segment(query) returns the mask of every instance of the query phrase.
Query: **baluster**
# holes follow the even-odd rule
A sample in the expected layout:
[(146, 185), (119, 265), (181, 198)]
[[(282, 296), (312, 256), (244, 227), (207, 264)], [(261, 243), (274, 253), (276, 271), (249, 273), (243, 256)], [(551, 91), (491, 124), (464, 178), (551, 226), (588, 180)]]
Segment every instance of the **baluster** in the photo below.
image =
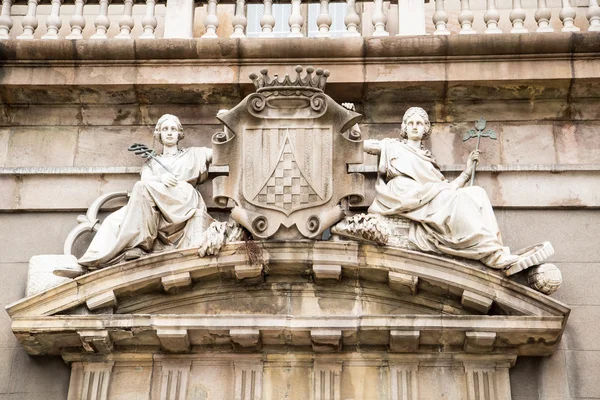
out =
[(28, 0), (28, 5), (27, 12), (22, 21), (23, 33), (16, 38), (19, 39), (34, 39), (34, 32), (38, 26), (38, 22), (36, 14), (38, 2), (38, 0)]
[(547, 7), (546, 0), (538, 0), (537, 7), (534, 17), (538, 25), (536, 32), (552, 32), (555, 30), (550, 26), (551, 10)]
[(383, 10), (383, 0), (374, 0), (374, 12), (372, 17), (372, 21), (374, 28), (373, 36), (389, 36), (389, 32), (386, 31), (387, 16), (385, 14)]
[(107, 32), (110, 26), (110, 21), (108, 17), (108, 7), (111, 0), (100, 0), (99, 4), (100, 6), (99, 13), (94, 22), (94, 25), (96, 29), (96, 33), (89, 38), (91, 39), (107, 39)]
[(524, 21), (526, 17), (525, 11), (521, 8), (521, 0), (513, 0), (513, 7), (510, 13), (509, 18), (512, 24), (513, 28), (511, 29), (511, 33), (527, 33), (528, 31), (524, 26)]
[(444, 0), (435, 0), (435, 12), (432, 18), (433, 23), (436, 28), (434, 35), (450, 35), (450, 31), (447, 29), (448, 17), (447, 13), (445, 11), (444, 4)]
[(65, 39), (83, 39), (82, 32), (86, 25), (86, 21), (83, 17), (83, 11), (86, 0), (75, 0), (75, 9), (73, 14), (70, 19), (69, 23), (71, 28), (71, 33)]
[(488, 34), (497, 34), (502, 32), (498, 27), (498, 23), (500, 16), (499, 12), (496, 8), (495, 0), (487, 0), (487, 9), (484, 15), (484, 20), (487, 26), (485, 33)]
[(589, 26), (588, 31), (600, 31), (600, 8), (597, 0), (589, 0), (589, 7), (586, 16), (589, 22)]
[(8, 39), (10, 38), (9, 34), (11, 29), (12, 29), (13, 23), (11, 16), (11, 12), (12, 0), (2, 0), (2, 10), (0, 16), (0, 39)]
[(207, 16), (205, 17), (205, 21), (206, 33), (201, 38), (218, 38), (216, 32), (219, 25), (219, 21), (217, 15), (217, 0), (208, 0), (207, 12)]
[(276, 21), (272, 13), (272, 0), (263, 0), (264, 6), (264, 12), (260, 20), (260, 24), (262, 29), (258, 36), (261, 38), (267, 38), (274, 37), (273, 30), (275, 26)]
[(235, 13), (234, 17), (232, 21), (234, 32), (230, 36), (230, 38), (246, 38), (245, 32), (244, 34), (247, 24), (247, 19), (245, 15), (245, 0), (237, 0), (236, 2)]
[(302, 16), (300, 7), (301, 5), (301, 0), (292, 0), (292, 11), (289, 20), (290, 32), (288, 35), (289, 38), (303, 37), (301, 30), (304, 24), (304, 17)]
[(317, 18), (317, 24), (319, 31), (316, 37), (331, 37), (330, 27), (332, 23), (332, 19), (329, 13), (329, 0), (320, 0), (320, 13)]
[(123, 14), (119, 20), (120, 33), (115, 36), (115, 38), (120, 39), (131, 39), (131, 32), (134, 26), (134, 21), (132, 17), (133, 0), (124, 0), (124, 7)]
[(51, 0), (51, 10), (49, 15), (46, 21), (47, 33), (40, 38), (45, 39), (50, 39), (50, 40), (59, 38), (58, 33), (62, 26), (62, 22), (59, 15), (61, 6), (62, 0)]
[(358, 32), (358, 27), (360, 23), (360, 17), (356, 11), (355, 0), (347, 0), (347, 7), (346, 14), (344, 20), (347, 30), (343, 35), (345, 37), (360, 37), (361, 35), (359, 31)]
[(156, 0), (146, 0), (146, 11), (144, 16), (141, 21), (143, 29), (143, 33), (138, 37), (141, 39), (155, 39), (155, 30), (157, 26), (157, 20), (155, 16), (155, 10)]
[(476, 34), (476, 31), (472, 29), (472, 24), (474, 20), (474, 15), (470, 9), (470, 5), (469, 0), (461, 0), (461, 10), (458, 17), (458, 20), (461, 26), (460, 34)]
[(576, 16), (576, 13), (574, 9), (570, 4), (570, 0), (562, 0), (562, 8), (559, 14), (559, 17), (563, 24), (562, 32), (576, 32), (581, 30), (574, 24), (574, 20)]

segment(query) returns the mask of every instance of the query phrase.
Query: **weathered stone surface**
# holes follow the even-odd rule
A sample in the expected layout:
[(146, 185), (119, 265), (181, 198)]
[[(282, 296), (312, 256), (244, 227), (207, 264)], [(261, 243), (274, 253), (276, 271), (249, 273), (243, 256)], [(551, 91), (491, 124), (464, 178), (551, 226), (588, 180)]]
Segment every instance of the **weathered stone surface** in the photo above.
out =
[(597, 376), (596, 371), (600, 370), (600, 356), (599, 352), (595, 351), (584, 352), (580, 351), (570, 351), (565, 351), (566, 365), (566, 372), (569, 384), (569, 395), (573, 398), (600, 398), (600, 388), (597, 384)]
[(4, 165), (8, 167), (17, 166), (73, 166), (78, 130), (76, 127), (57, 127), (47, 126), (35, 128), (35, 131), (27, 127), (12, 127), (10, 134), (10, 138), (8, 142), (8, 148)]
[(27, 297), (44, 291), (65, 282), (71, 279), (57, 276), (53, 274), (54, 269), (72, 268), (77, 267), (77, 260), (75, 256), (69, 255), (39, 255), (31, 258), (29, 264), (26, 294)]
[(141, 166), (143, 163), (140, 158), (126, 151), (129, 146), (134, 143), (142, 143), (154, 148), (161, 145), (153, 141), (153, 131), (150, 127), (130, 128), (115, 128), (106, 126), (102, 128), (100, 132), (97, 127), (91, 128), (81, 128), (79, 134), (77, 145), (77, 151), (74, 162), (75, 166)]
[(556, 150), (554, 144), (553, 125), (547, 124), (537, 124), (535, 125), (520, 125), (517, 127), (506, 125), (502, 125), (502, 141), (498, 144), (502, 146), (503, 161), (507, 164), (552, 164), (557, 162), (556, 157)]

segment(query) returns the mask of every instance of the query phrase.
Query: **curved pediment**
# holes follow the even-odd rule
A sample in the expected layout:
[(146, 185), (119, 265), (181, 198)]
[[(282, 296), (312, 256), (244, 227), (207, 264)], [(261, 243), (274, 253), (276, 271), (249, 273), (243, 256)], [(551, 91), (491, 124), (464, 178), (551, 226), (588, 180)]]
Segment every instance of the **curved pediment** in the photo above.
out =
[(179, 352), (191, 351), (194, 346), (232, 345), (250, 349), (262, 346), (293, 345), (332, 349), (355, 345), (386, 346), (393, 349), (439, 346), (456, 351), (509, 349), (520, 354), (541, 355), (551, 353), (562, 333), (569, 309), (562, 304), (479, 265), (391, 247), (375, 246), (342, 241), (324, 242), (305, 241), (271, 242), (233, 243), (225, 246), (217, 257), (200, 258), (194, 249), (159, 254), (100, 270), (10, 305), (7, 310), (13, 319), (13, 331), (31, 354), (54, 354), (79, 346), (92, 352), (101, 352), (131, 346)]

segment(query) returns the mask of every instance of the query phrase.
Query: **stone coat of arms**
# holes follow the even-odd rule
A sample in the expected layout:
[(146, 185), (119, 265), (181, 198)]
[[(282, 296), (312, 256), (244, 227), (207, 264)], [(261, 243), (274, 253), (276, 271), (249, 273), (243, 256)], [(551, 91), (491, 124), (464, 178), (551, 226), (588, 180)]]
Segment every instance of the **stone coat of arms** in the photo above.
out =
[(218, 177), (213, 182), (213, 196), (219, 204), (226, 205), (230, 198), (236, 203), (231, 217), (245, 227), (257, 238), (317, 238), (344, 215), (340, 203), (342, 199), (359, 200), (363, 192), (363, 175), (348, 172), (348, 164), (363, 163), (363, 142), (361, 136), (349, 129), (361, 119), (360, 114), (347, 110), (323, 92), (329, 72), (308, 67), (302, 77), (303, 67), (296, 67), (297, 76), (294, 80), (287, 75), (282, 79), (270, 78), (266, 69), (261, 71), (261, 76), (251, 74), (256, 90), (233, 109), (216, 116), (225, 126), (225, 130), (213, 136), (214, 165), (229, 165), (229, 176)]

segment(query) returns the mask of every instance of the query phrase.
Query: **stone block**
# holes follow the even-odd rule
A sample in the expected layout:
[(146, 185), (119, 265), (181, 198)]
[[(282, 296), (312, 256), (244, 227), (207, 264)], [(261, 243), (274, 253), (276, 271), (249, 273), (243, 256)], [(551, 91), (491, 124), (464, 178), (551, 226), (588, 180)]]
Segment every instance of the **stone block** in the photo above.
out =
[(496, 332), (466, 332), (465, 334), (464, 351), (471, 353), (483, 353), (492, 351), (496, 337)]
[(600, 387), (598, 384), (598, 371), (600, 371), (600, 352), (596, 351), (565, 351), (566, 359), (566, 369), (569, 385), (569, 395), (573, 398), (600, 398)]
[(5, 165), (8, 154), (9, 143), (10, 133), (10, 129), (8, 128), (0, 128), (0, 167)]
[(72, 104), (47, 104), (25, 105), (13, 104), (8, 107), (7, 111), (10, 115), (10, 124), (6, 125), (36, 127), (40, 126), (44, 127), (49, 126), (78, 126), (81, 122), (81, 111), (80, 107)]
[(538, 400), (538, 396), (540, 388), (539, 366), (540, 362), (539, 357), (524, 357), (522, 356), (517, 358), (515, 365), (510, 371), (511, 394), (513, 395), (513, 400), (517, 398)]
[(414, 352), (418, 351), (420, 338), (420, 331), (408, 331), (390, 330), (390, 351), (395, 352)]
[(406, 274), (395, 272), (389, 272), (388, 276), (390, 288), (396, 291), (404, 293), (409, 293), (413, 295), (417, 294), (418, 277)]
[[(76, 223), (77, 213), (52, 213), (42, 212), (40, 213), (0, 213), (0, 241), (3, 245), (2, 250), (2, 262), (13, 262), (28, 263), (31, 257), (40, 254), (60, 254), (63, 249), (64, 240), (70, 230)], [(52, 232), (52, 235), (46, 235), (43, 241), (38, 235), (33, 235), (32, 232)], [(24, 280), (20, 296), (24, 296), (25, 282)], [(26, 277), (26, 267), (24, 271)]]
[(115, 400), (150, 400), (150, 390), (140, 390), (140, 388), (150, 388), (152, 377), (152, 369), (149, 364), (139, 363), (134, 367), (127, 365), (115, 365), (112, 370), (110, 378), (110, 383), (108, 393), (108, 399)]
[(189, 399), (199, 399), (230, 400), (235, 398), (233, 381), (234, 381), (233, 361), (215, 360), (208, 359), (202, 362), (196, 362), (191, 366), (187, 397)]
[[(81, 121), (83, 125), (94, 126), (121, 126), (140, 125), (142, 121), (142, 115), (139, 104), (123, 104), (113, 105), (86, 104), (81, 107)], [(152, 126), (148, 126), (148, 129), (152, 130)]]
[(184, 329), (170, 328), (168, 329), (157, 329), (156, 333), (160, 341), (161, 346), (164, 351), (168, 352), (179, 353), (187, 352), (191, 349), (188, 331)]
[(11, 131), (6, 160), (4, 164), (7, 167), (40, 166), (72, 166), (73, 164), (78, 132), (78, 127), (58, 126), (51, 126), (47, 127), (13, 127)]
[(591, 263), (562, 262), (556, 264), (561, 270), (563, 277), (563, 283), (559, 291), (555, 292), (552, 296), (558, 300), (567, 304), (571, 307), (581, 305), (595, 305), (600, 306), (600, 293), (597, 288), (600, 287), (600, 274), (597, 273), (600, 267), (600, 260), (596, 263)]
[(108, 307), (112, 308), (116, 308), (118, 304), (117, 298), (112, 290), (94, 296), (88, 299), (86, 302), (87, 307), (92, 311)]
[(73, 279), (60, 277), (53, 274), (54, 269), (76, 269), (78, 265), (76, 257), (71, 255), (61, 255), (43, 255), (35, 256), (30, 259), (29, 264), (26, 292), (26, 297), (31, 296), (64, 283)]
[[(476, 139), (472, 139), (464, 143), (462, 139), (467, 130), (473, 129), (474, 121), (458, 121), (454, 123), (440, 123), (433, 126), (431, 136), (426, 146), (430, 148), (438, 163), (445, 165), (465, 165), (470, 152), (475, 149)], [(480, 144), (481, 156), (480, 165), (501, 163), (501, 153), (498, 141), (483, 138)], [(497, 129), (496, 124), (492, 123), (488, 128), (494, 129), (499, 136), (500, 134), (499, 129)]]
[(342, 347), (342, 331), (335, 329), (312, 329), (310, 332), (313, 350), (316, 352), (325, 352), (340, 351)]
[(0, 347), (0, 360), (4, 360), (0, 368), (0, 394), (7, 393), (9, 392), (9, 384), (10, 380), (11, 368), (15, 351), (21, 351), (16, 347), (8, 347), (4, 348)]
[(82, 127), (79, 136), (77, 143), (77, 150), (74, 162), (74, 166), (139, 166), (143, 165), (143, 160), (131, 152), (127, 152), (127, 148), (134, 143), (143, 143), (150, 147), (160, 148), (160, 144), (154, 143), (153, 134), (153, 127), (115, 127), (105, 126), (100, 128), (96, 127)]
[(339, 280), (341, 277), (341, 265), (333, 265), (313, 264), (313, 272), (316, 280)]
[(570, 306), (571, 311), (562, 341), (561, 346), (569, 350), (584, 351), (600, 351), (600, 329), (598, 329), (598, 321), (600, 321), (600, 305), (583, 305), (581, 306)]
[(555, 141), (557, 153), (557, 162), (560, 164), (600, 164), (600, 155), (597, 149), (600, 148), (600, 139), (597, 134), (600, 128), (600, 125), (591, 121), (586, 121), (586, 123), (580, 123), (576, 124), (568, 123), (554, 127), (555, 135)]
[(461, 298), (461, 304), (465, 307), (479, 312), (483, 314), (487, 314), (493, 303), (493, 299), (483, 296), (473, 292), (468, 291), (464, 291)]
[[(263, 400), (278, 400), (282, 399), (297, 400), (305, 400), (311, 398), (311, 385), (313, 377), (312, 364), (312, 360), (308, 361), (301, 356), (296, 356), (291, 360), (280, 360), (270, 357), (265, 364), (263, 376)], [(290, 384), (281, 384), (284, 382), (290, 382)]]
[(26, 354), (24, 350), (17, 348), (13, 360), (11, 368), (10, 389), (10, 393), (25, 392), (29, 394), (35, 394), (41, 398), (45, 398), (46, 393), (62, 393), (62, 398), (66, 400), (68, 391), (70, 368), (59, 357), (51, 356), (40, 356), (32, 357)]
[(506, 124), (501, 127), (502, 132), (501, 143), (504, 164), (552, 164), (557, 162), (556, 157), (556, 150), (554, 142), (553, 125), (549, 124), (527, 125), (510, 125)]
[(0, 191), (0, 209), (5, 210), (13, 210), (18, 208), (20, 200), (19, 193), (20, 185), (20, 180), (11, 175), (0, 175), (0, 186), (2, 187), (2, 191)]
[(235, 274), (236, 278), (240, 280), (244, 279), (257, 278), (261, 277), (263, 272), (263, 264), (256, 265), (255, 263), (251, 265), (235, 265)]
[(85, 351), (92, 353), (108, 354), (113, 351), (113, 343), (109, 333), (107, 330), (90, 330), (88, 331), (79, 331), (78, 333), (83, 347)]
[[(18, 300), (24, 296), (28, 265), (27, 263), (0, 263), (0, 307), (4, 308), (8, 304)], [(0, 348), (20, 346), (11, 330), (11, 319), (6, 312), (0, 312)], [(10, 363), (0, 366), (0, 368), (10, 368)]]
[(464, 395), (466, 393), (466, 379), (464, 379), (464, 367), (453, 367), (449, 366), (444, 368), (419, 366), (418, 377), (418, 392), (422, 399), (466, 400)]
[[(598, 262), (596, 244), (588, 238), (595, 237), (600, 237), (600, 210), (565, 210), (555, 209), (533, 210), (510, 210), (500, 209), (495, 212), (505, 244), (514, 251), (542, 241), (550, 241), (555, 249), (555, 254), (549, 261), (561, 267), (561, 263), (568, 264), (582, 262)], [(562, 268), (564, 274), (568, 267)], [(556, 229), (559, 225), (560, 229)]]
[(189, 272), (182, 273), (166, 276), (161, 278), (161, 284), (166, 292), (175, 292), (191, 287), (192, 281), (191, 276)]
[(260, 331), (257, 329), (247, 329), (231, 329), (229, 332), (231, 339), (234, 344), (243, 348), (256, 348), (260, 346)]
[(552, 356), (542, 358), (539, 362), (539, 394), (541, 398), (553, 400), (564, 399), (569, 398), (569, 387), (571, 384), (568, 379), (568, 373), (566, 363), (565, 351), (557, 351)]

